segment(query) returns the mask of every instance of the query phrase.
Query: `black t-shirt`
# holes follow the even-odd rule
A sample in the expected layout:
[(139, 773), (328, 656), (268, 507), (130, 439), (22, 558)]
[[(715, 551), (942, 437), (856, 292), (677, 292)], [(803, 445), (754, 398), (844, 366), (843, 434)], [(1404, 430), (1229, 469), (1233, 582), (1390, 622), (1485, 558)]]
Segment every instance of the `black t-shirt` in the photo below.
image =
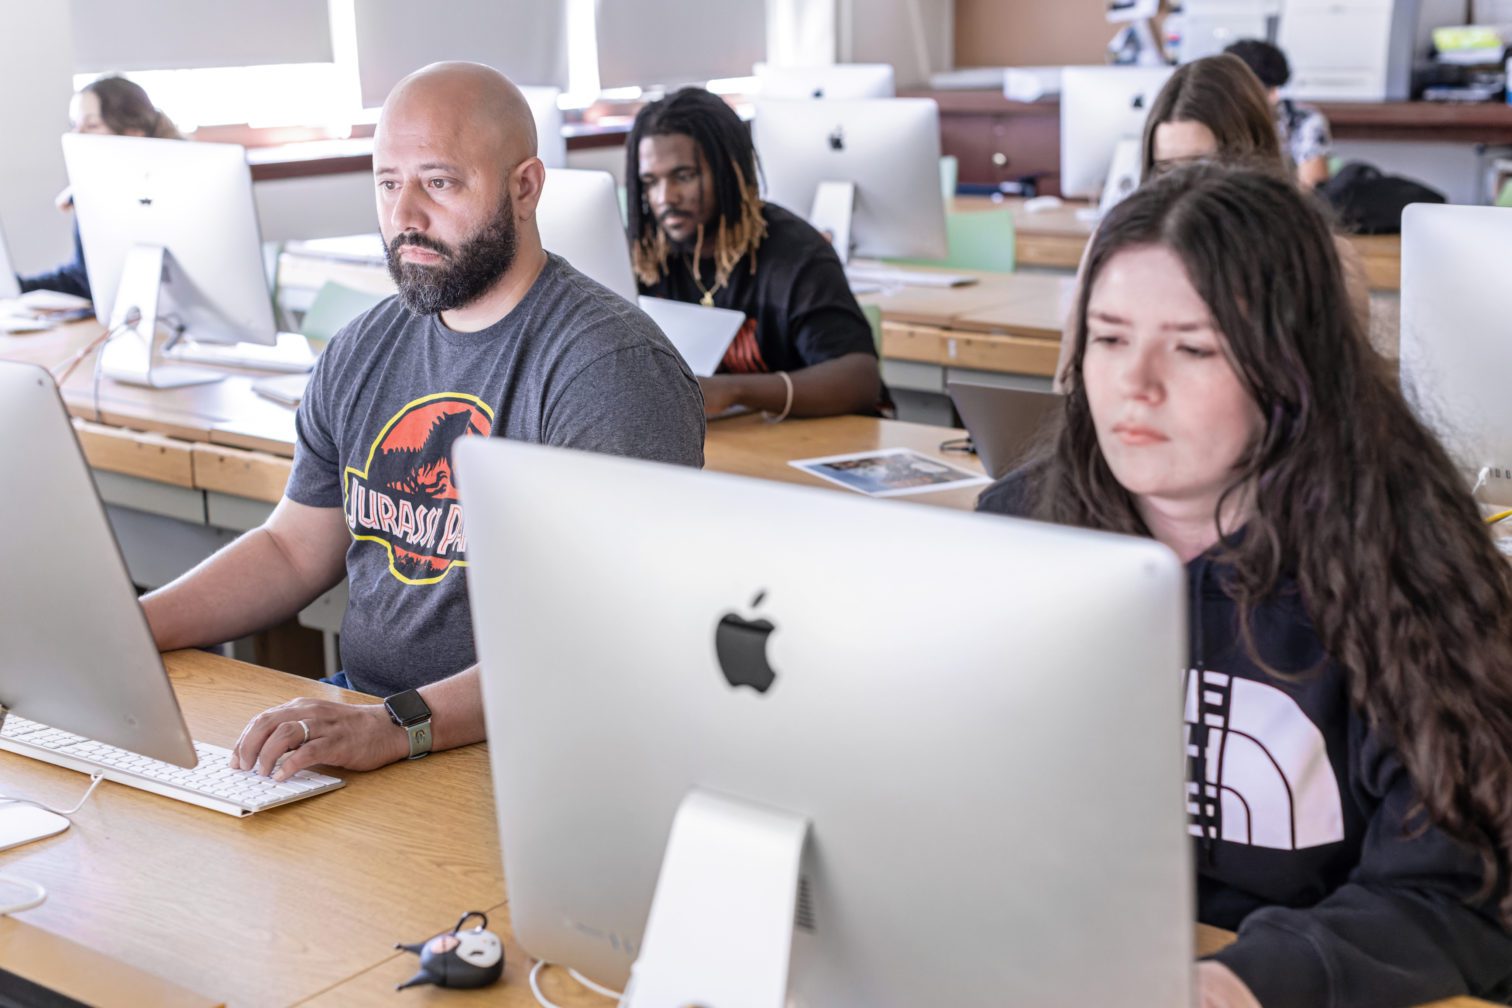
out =
[[(756, 251), (756, 269), (753, 275), (749, 254), (737, 263), (727, 285), (714, 293), (714, 306), (742, 311), (748, 317), (717, 370), (722, 373), (756, 373), (798, 370), (851, 353), (877, 354), (871, 330), (852, 293), (842, 266), (832, 247), (813, 226), (781, 207), (764, 202), (762, 211), (768, 232)], [(655, 285), (640, 285), (643, 294), (696, 304), (716, 282), (713, 260), (700, 261), (700, 278), (695, 282), (690, 255), (674, 253), (667, 262), (667, 273)]]

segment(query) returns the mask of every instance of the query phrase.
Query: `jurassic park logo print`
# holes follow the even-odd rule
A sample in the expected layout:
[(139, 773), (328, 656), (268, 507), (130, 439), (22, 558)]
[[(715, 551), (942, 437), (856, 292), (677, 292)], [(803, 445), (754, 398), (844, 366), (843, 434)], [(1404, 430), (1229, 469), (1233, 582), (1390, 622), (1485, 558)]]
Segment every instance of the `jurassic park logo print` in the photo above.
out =
[(390, 573), (405, 584), (423, 585), (440, 583), (454, 566), (464, 566), (465, 540), (461, 507), (451, 468), (451, 449), (458, 437), (491, 434), (494, 412), (478, 397), (457, 393), (440, 393), (409, 402), (382, 428), (370, 448), (365, 468), (347, 467), (344, 491), (346, 521), (355, 539), (379, 544), (388, 551)]

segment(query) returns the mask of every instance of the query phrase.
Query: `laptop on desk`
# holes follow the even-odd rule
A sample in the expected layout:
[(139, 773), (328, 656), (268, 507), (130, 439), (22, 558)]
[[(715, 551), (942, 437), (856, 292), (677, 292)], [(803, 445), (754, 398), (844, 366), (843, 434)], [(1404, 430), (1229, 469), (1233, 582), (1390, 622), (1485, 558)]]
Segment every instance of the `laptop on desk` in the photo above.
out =
[(969, 433), (972, 446), (990, 477), (996, 480), (1007, 474), (1025, 457), (1037, 438), (1061, 408), (1064, 397), (1060, 393), (1013, 388), (960, 381), (948, 381), (947, 390)]
[(708, 377), (714, 374), (730, 345), (746, 321), (745, 313), (739, 311), (641, 295), (639, 305), (664, 333), (696, 376)]

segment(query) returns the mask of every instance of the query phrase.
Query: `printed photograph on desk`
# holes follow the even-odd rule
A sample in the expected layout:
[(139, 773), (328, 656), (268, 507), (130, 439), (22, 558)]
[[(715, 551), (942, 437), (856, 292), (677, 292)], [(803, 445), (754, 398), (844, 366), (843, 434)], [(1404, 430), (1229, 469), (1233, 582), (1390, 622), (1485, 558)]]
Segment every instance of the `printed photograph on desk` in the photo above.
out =
[(790, 465), (825, 480), (871, 496), (881, 497), (940, 491), (990, 483), (989, 478), (909, 449), (898, 448), (790, 461)]

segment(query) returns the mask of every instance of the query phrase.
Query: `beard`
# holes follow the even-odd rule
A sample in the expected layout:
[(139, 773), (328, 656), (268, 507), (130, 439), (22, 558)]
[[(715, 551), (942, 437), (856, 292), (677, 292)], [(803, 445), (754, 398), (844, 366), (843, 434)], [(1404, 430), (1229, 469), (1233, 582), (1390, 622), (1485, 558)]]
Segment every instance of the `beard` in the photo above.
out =
[[(517, 250), (517, 230), (510, 197), (506, 194), (493, 217), (454, 249), (443, 242), (412, 232), (400, 233), (386, 248), (386, 258), (389, 271), (406, 306), (417, 314), (429, 315), (465, 306), (484, 294), (513, 265)], [(399, 257), (400, 248), (411, 245), (441, 254), (447, 260), (441, 265), (431, 266), (402, 261)]]

